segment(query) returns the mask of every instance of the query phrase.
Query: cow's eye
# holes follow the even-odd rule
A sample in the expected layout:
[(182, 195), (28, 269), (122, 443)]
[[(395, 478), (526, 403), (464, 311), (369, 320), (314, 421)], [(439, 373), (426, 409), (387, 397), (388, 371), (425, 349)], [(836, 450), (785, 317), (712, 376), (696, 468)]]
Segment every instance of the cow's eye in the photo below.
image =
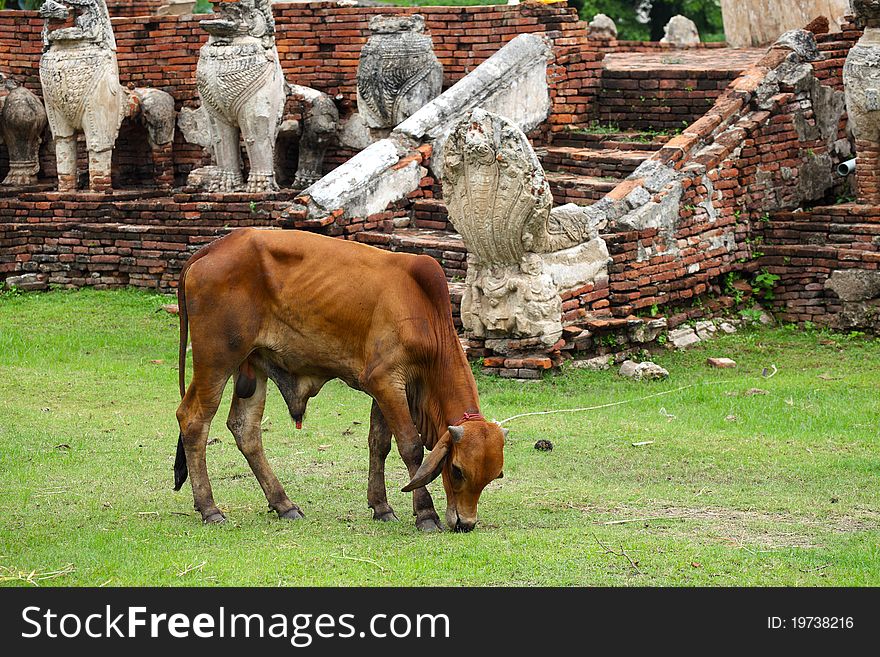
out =
[(464, 477), (462, 472), (461, 469), (456, 466), (452, 465), (452, 471), (453, 477), (457, 480), (462, 480)]

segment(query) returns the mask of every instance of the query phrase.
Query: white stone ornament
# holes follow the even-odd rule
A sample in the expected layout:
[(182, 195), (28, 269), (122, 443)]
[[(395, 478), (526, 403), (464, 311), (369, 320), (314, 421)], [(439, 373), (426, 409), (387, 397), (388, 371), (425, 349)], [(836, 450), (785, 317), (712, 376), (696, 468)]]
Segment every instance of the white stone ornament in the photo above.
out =
[(845, 62), (843, 76), (849, 125), (856, 140), (857, 162), (857, 179), (859, 200), (866, 202), (880, 202), (880, 194), (876, 190), (876, 183), (869, 190), (862, 182), (871, 179), (875, 183), (878, 175), (876, 171), (880, 163), (876, 154), (880, 149), (880, 0), (853, 0), (852, 5), (856, 20), (864, 29), (863, 36), (850, 50)]
[(615, 22), (611, 18), (604, 14), (600, 13), (595, 16), (589, 24), (590, 30), (590, 37), (597, 39), (616, 39), (618, 34)]
[[(40, 7), (40, 16), (44, 18), (43, 41), (44, 51), (40, 61), (40, 77), (46, 111), (55, 146), (59, 192), (76, 190), (76, 133), (84, 133), (88, 156), (90, 188), (94, 191), (107, 191), (112, 188), (111, 173), (112, 153), (123, 118), (140, 115), (146, 124), (151, 148), (167, 147), (173, 142), (174, 126), (174, 99), (164, 91), (153, 89), (137, 89), (130, 91), (120, 84), (115, 41), (105, 0), (48, 0)], [(65, 25), (74, 14), (73, 26)], [(66, 26), (56, 27), (60, 22)]]
[[(40, 62), (40, 77), (49, 124), (55, 144), (60, 191), (72, 191), (76, 184), (76, 132), (84, 132), (88, 154), (91, 189), (110, 189), (112, 151), (122, 121), (128, 112), (128, 96), (120, 85), (115, 42), (105, 0), (46, 0), (39, 12), (45, 20), (43, 35), (44, 52)], [(54, 21), (66, 21), (72, 12), (76, 13), (74, 26), (52, 29)]]

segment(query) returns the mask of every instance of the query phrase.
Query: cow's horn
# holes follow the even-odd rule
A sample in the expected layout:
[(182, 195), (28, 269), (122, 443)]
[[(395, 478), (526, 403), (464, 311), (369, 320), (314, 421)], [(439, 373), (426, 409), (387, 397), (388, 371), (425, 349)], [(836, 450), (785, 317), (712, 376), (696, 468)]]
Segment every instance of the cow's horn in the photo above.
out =
[(448, 453), (451, 441), (449, 434), (445, 434), (423, 462), (412, 479), (402, 490), (404, 492), (410, 492), (426, 485), (435, 479), (441, 472), (444, 461)]
[(448, 431), (454, 442), (459, 442), (464, 436), (464, 428), (461, 426), (449, 426)]

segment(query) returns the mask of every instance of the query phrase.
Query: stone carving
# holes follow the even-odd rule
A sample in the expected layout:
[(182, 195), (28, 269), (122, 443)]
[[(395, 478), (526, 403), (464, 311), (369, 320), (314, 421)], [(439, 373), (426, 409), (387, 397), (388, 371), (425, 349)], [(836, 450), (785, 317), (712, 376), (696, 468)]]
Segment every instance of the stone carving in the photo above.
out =
[(690, 19), (681, 15), (676, 15), (670, 19), (669, 23), (665, 27), (665, 34), (660, 42), (670, 44), (676, 47), (686, 47), (698, 45), (700, 42), (700, 38), (698, 30), (694, 22)]
[(861, 202), (880, 203), (880, 128), (880, 0), (853, 0), (852, 5), (856, 20), (864, 29), (863, 36), (850, 51), (845, 62), (843, 75), (849, 124), (855, 138), (857, 162), (856, 173), (857, 196)]
[(392, 129), (437, 96), (441, 92), (443, 73), (442, 66), (433, 52), (432, 38), (424, 33), (425, 23), (423, 16), (416, 14), (411, 16), (376, 16), (368, 23), (372, 34), (361, 51), (357, 74), (357, 100), (358, 110), (369, 128)]
[(590, 30), (590, 37), (598, 39), (616, 39), (618, 34), (616, 25), (613, 19), (604, 14), (600, 13), (595, 16), (589, 24)]
[[(200, 25), (210, 36), (201, 50), (196, 73), (197, 87), (209, 121), (212, 148), (220, 173), (211, 186), (211, 191), (234, 191), (261, 192), (277, 190), (274, 168), (274, 150), (286, 98), (285, 84), (274, 39), (275, 26), (270, 0), (241, 0), (237, 2), (224, 2), (216, 5), (217, 12), (212, 18), (201, 21)], [(250, 166), (247, 184), (243, 182), (240, 152), (240, 135), (244, 140)]]
[[(562, 302), (560, 295), (560, 282), (576, 287), (584, 284), (583, 271), (571, 274), (586, 252), (585, 240), (599, 240), (596, 227), (590, 224), (589, 215), (573, 206), (565, 206), (552, 213), (552, 196), (542, 168), (524, 133), (509, 120), (481, 109), (475, 109), (462, 119), (453, 130), (444, 147), (443, 195), (452, 222), (468, 249), (468, 272), (461, 310), (464, 327), (477, 337), (538, 338), (546, 347), (554, 344), (561, 335)], [(598, 267), (591, 268), (587, 281), (606, 266), (608, 254), (603, 242), (598, 257)]]
[[(276, 181), (285, 184), (292, 183), (286, 175), (284, 155), (289, 144), (296, 142), (298, 153), (297, 169), (292, 184), (296, 189), (305, 189), (323, 176), (323, 162), (328, 147), (336, 141), (339, 125), (339, 112), (333, 100), (326, 94), (312, 88), (299, 85), (288, 85), (285, 92), (300, 105), (301, 121), (288, 120), (281, 123), (273, 150), (275, 159), (273, 165)], [(195, 110), (183, 107), (177, 121), (187, 141), (205, 147), (213, 156), (215, 143), (210, 116), (205, 106)], [(220, 166), (212, 165), (192, 170), (186, 183), (191, 186), (218, 189), (227, 178)]]
[(49, 125), (55, 145), (59, 192), (76, 190), (76, 132), (84, 132), (89, 158), (89, 180), (92, 191), (105, 191), (111, 189), (111, 163), (112, 153), (123, 118), (140, 115), (147, 125), (155, 161), (164, 171), (159, 174), (160, 181), (170, 182), (168, 153), (173, 139), (173, 99), (165, 92), (148, 89), (127, 90), (120, 85), (116, 52), (116, 46), (105, 0), (48, 0), (40, 7), (40, 14), (45, 20), (43, 35), (44, 52), (40, 62), (40, 77)]
[(807, 30), (799, 29), (786, 32), (779, 37), (772, 47), (775, 48), (786, 48), (793, 51), (801, 62), (814, 62), (823, 58), (817, 44), (814, 33)]
[[(84, 131), (89, 157), (90, 186), (94, 191), (111, 188), (111, 156), (121, 123), (128, 112), (127, 103), (128, 98), (119, 82), (115, 40), (104, 0), (65, 0), (64, 4), (55, 0), (47, 0), (40, 9), (40, 15), (46, 19), (43, 34), (44, 52), (40, 62), (40, 76), (49, 124), (54, 138), (60, 191), (70, 191), (76, 189), (76, 132)], [(72, 13), (76, 14), (73, 26), (50, 28), (55, 21), (66, 22)]]
[(300, 131), (298, 164), (293, 186), (302, 189), (313, 184), (323, 176), (323, 163), (327, 147), (334, 142), (339, 128), (339, 113), (332, 99), (326, 94), (311, 88), (298, 85), (291, 85), (290, 90), (292, 97), (303, 100), (303, 111)]
[(0, 141), (5, 142), (8, 150), (10, 169), (2, 185), (31, 185), (36, 183), (39, 170), (39, 152), (47, 122), (46, 112), (40, 99), (34, 94), (8, 77), (3, 84), (8, 91), (0, 110)]

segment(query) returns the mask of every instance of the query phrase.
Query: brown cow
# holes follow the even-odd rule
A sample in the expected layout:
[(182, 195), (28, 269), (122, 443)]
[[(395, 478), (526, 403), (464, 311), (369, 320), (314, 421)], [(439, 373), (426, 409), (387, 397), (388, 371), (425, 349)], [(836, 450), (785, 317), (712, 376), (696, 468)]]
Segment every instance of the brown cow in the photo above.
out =
[[(308, 402), (329, 379), (338, 378), (373, 397), (369, 438), (370, 453), (368, 499), (375, 520), (397, 520), (386, 496), (384, 467), (393, 434), (412, 479), (403, 490), (412, 492), (417, 527), (426, 531), (440, 530), (439, 519), (425, 485), (442, 473), (447, 498), (446, 523), (456, 531), (471, 531), (477, 520), (477, 503), (484, 486), (502, 475), (504, 430), (480, 416), (476, 384), (453, 325), (445, 276), (439, 264), (431, 257), (391, 253), (360, 244), (299, 231), (244, 229), (235, 231), (195, 253), (181, 272), (178, 294), (181, 326), (179, 361), (182, 402), (177, 410), (180, 432), (175, 470), (175, 490), (179, 490), (190, 472), (195, 506), (207, 524), (226, 521), (214, 500), (206, 466), (206, 444), (210, 425), (230, 376), (234, 377), (234, 393), (227, 425), (263, 489), (269, 503), (282, 519), (303, 518), (301, 510), (291, 502), (266, 460), (260, 435), (268, 378), (277, 385), (299, 429)], [(187, 328), (192, 334), (193, 378), (185, 391)], [(423, 448), (432, 450), (423, 463)]]

